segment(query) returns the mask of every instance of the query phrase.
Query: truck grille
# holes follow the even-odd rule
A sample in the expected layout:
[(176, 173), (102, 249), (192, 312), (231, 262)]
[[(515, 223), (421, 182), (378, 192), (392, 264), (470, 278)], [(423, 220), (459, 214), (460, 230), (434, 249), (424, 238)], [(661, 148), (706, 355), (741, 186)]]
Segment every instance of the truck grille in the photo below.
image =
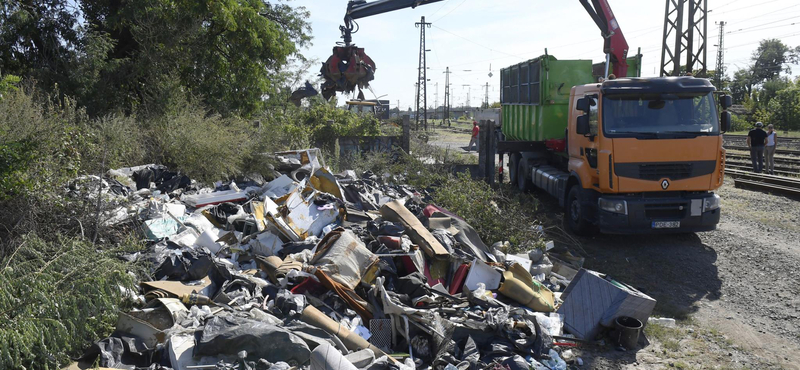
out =
[(712, 174), (717, 166), (717, 160), (708, 160), (706, 161), (672, 162), (642, 162), (614, 163), (614, 173), (618, 176), (622, 177), (652, 181), (659, 181), (665, 178), (672, 180), (680, 180)]
[(684, 216), (688, 208), (688, 204), (682, 203), (668, 203), (666, 204), (645, 204), (645, 216), (649, 219), (682, 219)]
[(672, 180), (676, 180), (685, 179), (691, 177), (692, 164), (684, 163), (667, 163), (663, 164), (639, 164), (639, 178), (646, 180), (659, 180), (664, 178), (668, 178)]

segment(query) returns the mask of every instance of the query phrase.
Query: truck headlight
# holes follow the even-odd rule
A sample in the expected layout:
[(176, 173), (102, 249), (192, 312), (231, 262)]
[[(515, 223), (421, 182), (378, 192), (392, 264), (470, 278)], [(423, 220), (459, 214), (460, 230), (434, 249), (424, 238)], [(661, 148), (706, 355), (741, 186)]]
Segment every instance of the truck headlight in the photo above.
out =
[(704, 199), (703, 208), (703, 212), (711, 211), (720, 208), (720, 198), (717, 194), (713, 194), (713, 196)]
[(601, 198), (598, 201), (598, 205), (600, 209), (610, 212), (615, 213), (627, 215), (628, 213), (627, 206), (627, 202), (624, 200), (609, 199)]

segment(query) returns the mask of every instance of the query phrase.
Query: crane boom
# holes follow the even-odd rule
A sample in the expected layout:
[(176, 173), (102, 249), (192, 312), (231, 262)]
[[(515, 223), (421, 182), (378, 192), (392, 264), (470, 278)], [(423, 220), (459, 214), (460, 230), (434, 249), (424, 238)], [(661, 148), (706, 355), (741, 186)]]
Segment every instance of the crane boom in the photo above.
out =
[(421, 5), (425, 5), (445, 0), (380, 0), (369, 2), (365, 0), (349, 0), (347, 9), (344, 20), (345, 25), (340, 27), (344, 41), (347, 47), (352, 43), (353, 24), (353, 20), (367, 17), (407, 8), (415, 8)]
[(350, 0), (348, 6), (347, 15), (353, 19), (357, 19), (384, 13), (407, 8), (414, 8), (420, 5), (425, 5), (437, 2), (443, 1), (445, 0), (381, 0), (369, 2), (362, 0)]
[(607, 56), (613, 66), (613, 73), (618, 77), (626, 77), (628, 68), (627, 61), (628, 45), (607, 0), (591, 0), (591, 5), (588, 0), (579, 0), (600, 29), (604, 40), (604, 46), (603, 51)]

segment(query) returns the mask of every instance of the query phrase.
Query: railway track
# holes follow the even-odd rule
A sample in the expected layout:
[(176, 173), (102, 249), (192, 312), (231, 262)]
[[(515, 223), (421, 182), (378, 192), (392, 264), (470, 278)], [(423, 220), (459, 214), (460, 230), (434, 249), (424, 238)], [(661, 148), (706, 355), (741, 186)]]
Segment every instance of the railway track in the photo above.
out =
[[(776, 149), (776, 154), (787, 155), (800, 156), (800, 150), (782, 149)], [(741, 146), (725, 145), (725, 149), (732, 150), (738, 150), (742, 151), (749, 152), (750, 149), (746, 146)]]
[[(727, 174), (729, 170), (734, 170), (752, 173), (752, 166), (748, 163), (749, 164), (733, 163), (726, 163), (726, 168), (725, 170)], [(775, 173), (779, 176), (790, 177), (794, 177), (798, 175), (798, 170), (788, 171), (780, 170), (776, 168)]]
[[(795, 146), (800, 145), (800, 138), (796, 138), (782, 137), (780, 132), (778, 134), (778, 143), (785, 143), (795, 145)], [(743, 135), (723, 134), (723, 138), (726, 140), (737, 140), (746, 141), (748, 135)]]
[[(735, 159), (733, 160), (730, 159), (726, 160), (726, 167), (735, 167), (733, 166), (741, 167), (748, 170), (752, 170), (752, 164), (749, 158), (740, 160)], [(776, 173), (780, 172), (786, 175), (793, 176), (800, 175), (800, 168), (782, 165), (776, 165), (774, 168)]]
[[(800, 158), (775, 157), (774, 160), (775, 164), (784, 165), (789, 166), (800, 167)], [(738, 160), (748, 162), (750, 161), (750, 155), (731, 153), (726, 153), (726, 159)], [(797, 168), (798, 172), (800, 172), (800, 168)]]
[(800, 199), (800, 179), (761, 174), (757, 174), (740, 170), (726, 168), (725, 174), (734, 178), (734, 187), (783, 195), (796, 199)]

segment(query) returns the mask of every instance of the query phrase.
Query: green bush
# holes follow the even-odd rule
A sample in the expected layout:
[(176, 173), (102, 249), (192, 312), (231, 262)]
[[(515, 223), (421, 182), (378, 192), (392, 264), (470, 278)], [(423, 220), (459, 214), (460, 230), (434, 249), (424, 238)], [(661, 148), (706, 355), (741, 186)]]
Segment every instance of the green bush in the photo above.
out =
[(189, 101), (173, 108), (163, 116), (155, 119), (151, 122), (150, 140), (154, 143), (155, 154), (152, 159), (156, 162), (183, 173), (194, 179), (208, 183), (227, 178), (240, 174), (245, 159), (252, 147), (251, 135), (254, 131), (251, 124), (239, 118), (224, 118), (216, 114), (209, 115), (199, 104)]
[(14, 91), (18, 90), (18, 85), (21, 80), (18, 76), (12, 75), (7, 75), (3, 76), (0, 76), (0, 100), (6, 92), (10, 91)]
[(511, 248), (505, 253), (515, 253), (544, 246), (535, 216), (538, 201), (530, 195), (521, 194), (506, 186), (500, 186), (495, 190), (485, 182), (471, 179), (467, 173), (460, 173), (455, 176), (427, 180), (433, 183), (431, 195), (434, 203), (449, 210), (462, 218), (476, 230), (484, 242), (490, 245), (499, 241), (507, 241), (511, 242)]
[(753, 125), (741, 116), (732, 113), (731, 120), (731, 126), (730, 131), (732, 132), (743, 131), (747, 131), (751, 129)]
[(33, 232), (18, 239), (14, 253), (0, 260), (0, 358), (0, 369), (57, 369), (69, 363), (71, 358), (80, 355), (89, 344), (106, 336), (112, 332), (119, 311), (132, 307), (128, 300), (126, 291), (136, 291), (136, 276), (128, 271), (129, 266), (115, 256), (122, 250), (135, 249), (141, 247), (132, 242), (114, 248), (102, 249), (90, 243), (74, 238), (62, 238), (54, 242), (47, 242)]
[(381, 135), (380, 123), (372, 114), (360, 114), (337, 108), (334, 104), (325, 103), (315, 105), (307, 110), (300, 112), (296, 118), (296, 124), (306, 127), (310, 130), (310, 137), (312, 144), (318, 143), (322, 146), (332, 146), (336, 138), (346, 136), (376, 136)]
[(88, 122), (82, 110), (78, 108), (68, 99), (53, 102), (46, 97), (37, 97), (23, 89), (7, 92), (0, 101), (0, 156), (0, 174), (3, 179), (0, 183), (0, 200), (42, 190), (77, 175), (84, 160), (83, 155), (86, 151), (84, 125)]
[(132, 116), (110, 115), (92, 120), (70, 98), (56, 99), (35, 94), (32, 89), (19, 89), (8, 92), (0, 101), (0, 200), (24, 194), (48, 192), (80, 174), (100, 174), (112, 167), (135, 164), (143, 160), (145, 151), (142, 142), (145, 133)]

